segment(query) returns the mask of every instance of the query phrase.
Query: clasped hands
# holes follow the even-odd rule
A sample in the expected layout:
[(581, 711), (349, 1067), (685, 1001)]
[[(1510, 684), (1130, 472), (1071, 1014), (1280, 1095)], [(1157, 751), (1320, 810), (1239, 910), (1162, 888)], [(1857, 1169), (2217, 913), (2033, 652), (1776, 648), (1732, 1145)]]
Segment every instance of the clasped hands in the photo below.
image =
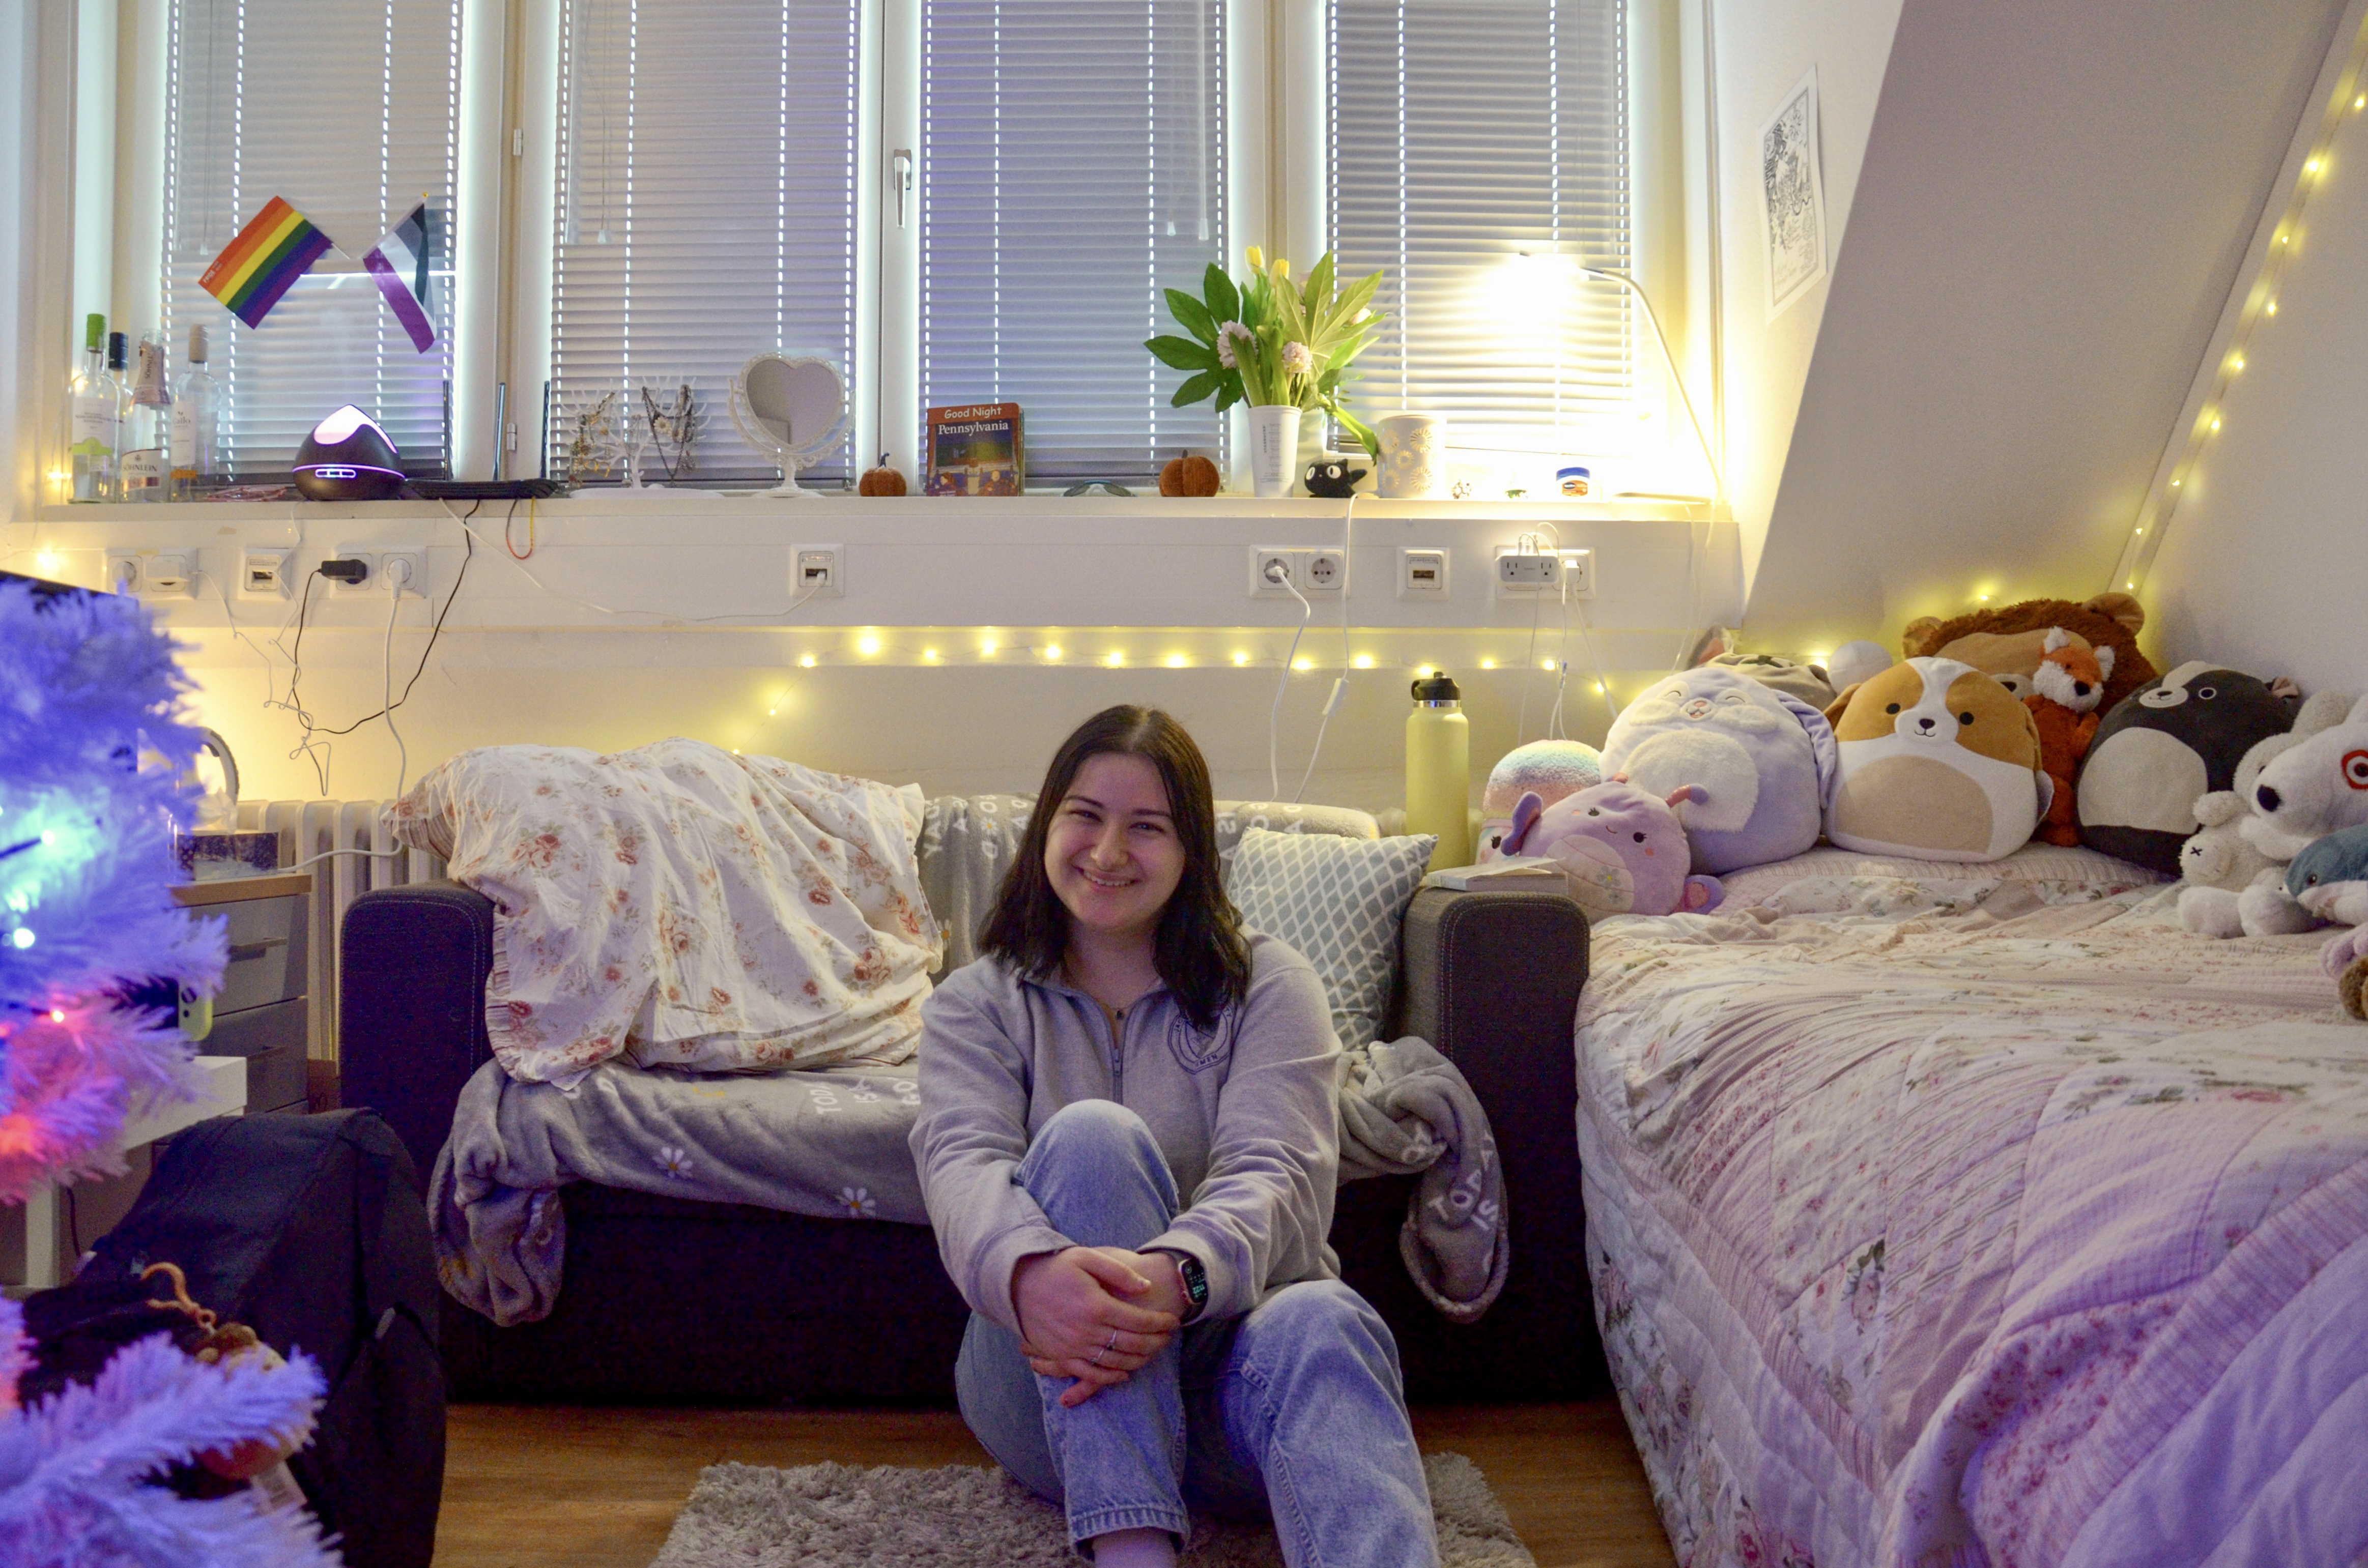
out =
[(1167, 1346), (1179, 1326), (1186, 1301), (1177, 1261), (1167, 1253), (1142, 1254), (1121, 1248), (1074, 1246), (1024, 1258), (1014, 1270), (1011, 1290), (1021, 1329), (1022, 1349), (1037, 1374), (1076, 1380), (1060, 1397), (1064, 1407), (1076, 1407), (1103, 1389), (1124, 1381)]

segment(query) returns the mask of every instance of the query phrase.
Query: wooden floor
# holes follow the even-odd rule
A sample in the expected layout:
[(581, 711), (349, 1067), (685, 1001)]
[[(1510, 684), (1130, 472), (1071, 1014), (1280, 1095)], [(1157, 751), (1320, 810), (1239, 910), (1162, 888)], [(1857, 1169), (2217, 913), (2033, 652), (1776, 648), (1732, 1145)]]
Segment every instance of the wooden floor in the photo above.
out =
[[(954, 1413), (638, 1411), (474, 1405), (454, 1407), (435, 1568), (647, 1568), (703, 1465), (726, 1460), (786, 1467), (820, 1461), (921, 1466), (991, 1463)], [(1542, 1568), (1669, 1568), (1672, 1558), (1617, 1404), (1610, 1401), (1565, 1405), (1417, 1409), (1414, 1425), (1425, 1449), (1463, 1452), (1482, 1469)]]

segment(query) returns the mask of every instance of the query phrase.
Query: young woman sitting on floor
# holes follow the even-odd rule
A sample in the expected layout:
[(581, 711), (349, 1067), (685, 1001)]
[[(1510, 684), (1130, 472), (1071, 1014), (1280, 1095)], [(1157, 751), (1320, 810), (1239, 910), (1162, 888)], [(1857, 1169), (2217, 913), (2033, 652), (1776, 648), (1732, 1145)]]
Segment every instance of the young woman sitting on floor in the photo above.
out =
[(973, 964), (950, 977), (927, 1004), (919, 1056), (921, 1111), (911, 1140), (946, 1268), (973, 1311), (956, 1369), (962, 1413), (985, 1447), (1024, 1484), (1064, 1507), (1071, 1535), (1105, 1568), (1169, 1564), (1189, 1530), (1188, 1506), (1222, 1517), (1271, 1517), (1292, 1568), (1406, 1568), (1439, 1561), (1427, 1486), (1405, 1406), (1395, 1343), (1380, 1314), (1340, 1280), (1327, 1244), (1338, 1157), (1334, 1075), (1340, 1051), (1321, 983), (1306, 961), (1281, 941), (1244, 933), (1222, 887), (1207, 765), (1187, 732), (1158, 710), (1116, 706), (1086, 722), (1056, 753)]

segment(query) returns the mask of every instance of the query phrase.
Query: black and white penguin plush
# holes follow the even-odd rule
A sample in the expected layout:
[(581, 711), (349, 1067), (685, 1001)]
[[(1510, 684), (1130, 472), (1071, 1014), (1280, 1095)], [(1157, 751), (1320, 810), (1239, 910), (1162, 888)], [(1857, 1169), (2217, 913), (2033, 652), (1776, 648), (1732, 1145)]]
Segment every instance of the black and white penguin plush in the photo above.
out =
[(2255, 743), (2291, 729), (2295, 707), (2254, 676), (2198, 661), (2180, 665), (2154, 685), (2135, 691), (2114, 707), (2100, 724), (2078, 776), (2077, 791), (2079, 835), (2082, 845), (2174, 877), (2180, 875), (2180, 848), (2202, 825), (2194, 814), (2195, 801), (2208, 792), (2232, 789), (2237, 767)]
[(1328, 454), (1307, 465), (1303, 477), (1304, 485), (1310, 495), (1324, 498), (1347, 498), (1352, 494), (1354, 484), (1369, 472), (1361, 468), (1349, 468), (1347, 459)]

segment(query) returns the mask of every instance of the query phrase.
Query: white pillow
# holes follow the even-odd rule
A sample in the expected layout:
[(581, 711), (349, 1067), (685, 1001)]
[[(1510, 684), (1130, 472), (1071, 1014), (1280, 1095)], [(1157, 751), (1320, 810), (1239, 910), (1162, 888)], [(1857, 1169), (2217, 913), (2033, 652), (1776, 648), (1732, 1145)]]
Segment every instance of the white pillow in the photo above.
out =
[(1247, 927), (1286, 943), (1308, 960), (1325, 984), (1338, 1036), (1348, 1050), (1368, 1045), (1379, 1038), (1395, 971), (1402, 919), (1437, 844), (1431, 835), (1358, 839), (1322, 832), (1285, 833), (1247, 828), (1235, 855), (1227, 890)]
[(1997, 862), (1951, 862), (1866, 853), (1823, 845), (1789, 858), (1722, 875), (1725, 904), (1736, 908), (1769, 903), (1786, 889), (1804, 881), (1891, 881), (1918, 883), (2018, 881), (2052, 885), (2066, 892), (2091, 892), (2100, 898), (2166, 881), (2154, 871), (2087, 848), (2032, 842)]

